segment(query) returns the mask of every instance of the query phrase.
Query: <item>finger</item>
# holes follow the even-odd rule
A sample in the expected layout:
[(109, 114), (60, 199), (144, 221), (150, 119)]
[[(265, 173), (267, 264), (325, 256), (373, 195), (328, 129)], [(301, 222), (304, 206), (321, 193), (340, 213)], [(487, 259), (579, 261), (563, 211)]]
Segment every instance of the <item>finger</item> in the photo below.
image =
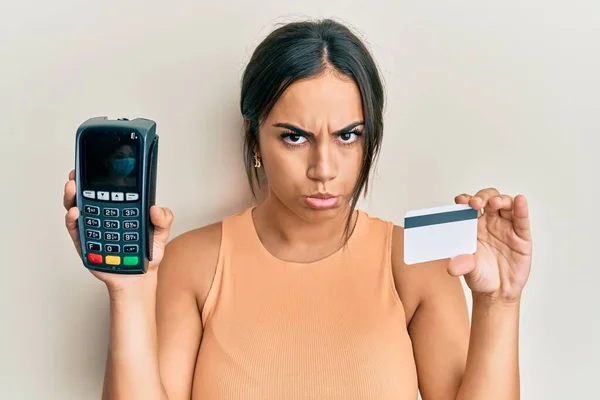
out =
[(493, 188), (486, 188), (488, 189), (483, 189), (477, 192), (470, 200), (469, 204), (475, 209), (479, 210), (484, 209), (487, 205), (490, 198), (496, 196), (500, 194), (497, 189)]
[(480, 218), (483, 214), (483, 210), (477, 207), (476, 205), (474, 206), (473, 200), (473, 196), (466, 193), (464, 193), (455, 197), (455, 202), (458, 204), (467, 204), (472, 208), (478, 210), (478, 216), (476, 217)]
[(65, 216), (65, 224), (68, 232), (78, 252), (81, 251), (79, 247), (80, 243), (78, 231), (78, 226), (77, 222), (79, 217), (79, 210), (77, 207), (73, 207), (68, 210)]
[(483, 200), (480, 196), (476, 196), (474, 195), (469, 198), (468, 202), (469, 206), (476, 210), (480, 211), (480, 213), (478, 214), (482, 214), (484, 207), (485, 204)]
[(500, 216), (504, 219), (511, 221), (513, 220), (513, 214), (512, 210), (510, 211), (501, 209), (499, 212)]
[(485, 200), (490, 198), (491, 197), (499, 195), (501, 193), (495, 188), (484, 188), (486, 189), (482, 189), (474, 195), (480, 197)]
[(466, 193), (462, 193), (462, 194), (456, 196), (454, 200), (456, 204), (468, 204), (472, 196)]
[(513, 211), (513, 227), (516, 233), (523, 239), (529, 241), (531, 240), (531, 229), (530, 224), (528, 203), (526, 198), (522, 195), (517, 195), (514, 200)]
[(504, 211), (512, 213), (513, 203), (513, 198), (508, 195), (501, 194), (490, 198), (485, 208), (485, 212), (493, 212), (500, 213), (500, 211)]
[(70, 171), (69, 174), (69, 180), (75, 180), (75, 171), (74, 169)]
[(472, 272), (475, 268), (475, 259), (474, 255), (468, 254), (459, 255), (451, 259), (448, 265), (448, 273), (452, 276), (456, 277), (466, 275)]
[(478, 218), (480, 218), (487, 212), (495, 212), (494, 210), (487, 207), (490, 198), (499, 194), (498, 190), (491, 188), (486, 188), (488, 189), (483, 189), (479, 191), (469, 200), (469, 204), (473, 209), (478, 210)]
[(495, 197), (490, 200), (493, 206), (497, 208), (499, 215), (503, 218), (508, 220), (512, 220), (513, 214), (513, 210), (514, 200), (512, 196), (506, 195), (501, 195)]
[(170, 230), (173, 219), (173, 214), (170, 209), (160, 207), (155, 205), (150, 208), (150, 217), (152, 222), (154, 226), (154, 245), (159, 246), (163, 250), (170, 234)]
[(74, 180), (71, 180), (67, 181), (64, 187), (64, 191), (63, 202), (64, 207), (67, 211), (75, 205), (76, 184)]
[(79, 210), (77, 207), (73, 207), (68, 210), (68, 211), (65, 216), (65, 224), (69, 232), (76, 230), (77, 230), (78, 226), (77, 227), (77, 222), (79, 215)]

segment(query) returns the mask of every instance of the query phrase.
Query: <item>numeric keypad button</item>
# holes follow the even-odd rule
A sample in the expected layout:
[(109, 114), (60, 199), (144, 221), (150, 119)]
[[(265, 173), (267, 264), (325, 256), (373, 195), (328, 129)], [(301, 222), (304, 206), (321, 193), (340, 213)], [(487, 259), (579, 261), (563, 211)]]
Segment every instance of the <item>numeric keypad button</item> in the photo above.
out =
[(103, 211), (103, 215), (106, 217), (118, 217), (119, 215), (119, 209), (115, 208), (104, 208)]
[(100, 239), (101, 237), (100, 231), (94, 230), (86, 230), (86, 237), (89, 239)]
[(105, 232), (104, 235), (104, 240), (109, 241), (119, 241), (119, 233), (113, 232)]
[(119, 245), (111, 244), (106, 244), (105, 247), (105, 252), (108, 253), (119, 253), (120, 251), (120, 247)]
[(126, 217), (137, 217), (139, 214), (139, 210), (136, 208), (125, 208), (127, 209), (123, 209), (123, 216)]
[(138, 239), (138, 233), (124, 233), (124, 240), (127, 241), (137, 241)]
[(123, 227), (125, 230), (138, 229), (138, 221), (132, 220), (130, 221), (124, 221), (123, 223)]
[(84, 213), (92, 215), (100, 215), (99, 208), (97, 208), (99, 207), (86, 205), (85, 207), (84, 205)]
[(103, 225), (105, 229), (119, 229), (119, 221), (115, 220), (105, 220)]
[(85, 226), (92, 227), (100, 227), (100, 220), (96, 218), (85, 217), (84, 222)]

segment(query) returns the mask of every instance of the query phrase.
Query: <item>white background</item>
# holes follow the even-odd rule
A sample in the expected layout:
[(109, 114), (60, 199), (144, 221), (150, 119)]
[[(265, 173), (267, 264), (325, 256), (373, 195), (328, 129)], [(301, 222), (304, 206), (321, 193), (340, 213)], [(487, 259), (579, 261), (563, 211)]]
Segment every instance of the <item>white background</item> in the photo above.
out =
[(250, 204), (242, 163), (239, 100), (240, 76), (253, 49), (276, 24), (306, 17), (333, 17), (354, 27), (365, 39), (379, 63), (386, 84), (387, 100), (384, 143), (372, 193), (361, 205), (367, 212), (400, 224), (406, 210), (451, 204), (455, 195), (493, 186), (510, 195), (525, 194), (529, 199), (534, 232), (534, 266), (523, 298), (520, 344), (523, 399), (599, 399), (598, 382), (600, 375), (599, 225), (600, 45), (600, 3), (591, 0), (441, 1), (288, 0), (240, 1), (120, 1), (60, 0), (50, 1), (4, 0), (0, 3), (0, 154), (2, 228), (0, 246), (3, 276), (0, 280), (0, 399), (99, 399), (107, 344), (108, 305), (105, 287), (82, 267), (64, 228), (63, 185), (74, 162), (74, 139), (77, 126), (90, 116), (141, 117), (156, 119), (161, 140), (157, 202), (175, 211), (174, 235), (219, 219)]

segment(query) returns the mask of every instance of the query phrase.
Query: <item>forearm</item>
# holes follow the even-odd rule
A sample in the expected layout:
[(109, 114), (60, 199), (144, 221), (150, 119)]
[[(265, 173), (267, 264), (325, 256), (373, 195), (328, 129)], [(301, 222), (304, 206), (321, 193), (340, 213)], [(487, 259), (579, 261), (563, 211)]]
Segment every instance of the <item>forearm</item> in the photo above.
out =
[(477, 399), (494, 400), (515, 400), (520, 398), (520, 386), (518, 352), (519, 321), (520, 303), (503, 303), (491, 300), (488, 296), (474, 296), (469, 347), (465, 371), (460, 389), (457, 396), (457, 400), (473, 400)]
[(139, 399), (150, 400), (164, 400), (168, 398), (161, 382), (158, 361), (157, 336), (155, 309), (156, 305), (156, 276), (150, 275), (144, 277), (141, 284), (135, 284), (130, 287), (116, 291), (109, 290), (110, 304), (110, 333), (103, 394), (103, 400), (118, 400), (122, 399), (133, 400)]

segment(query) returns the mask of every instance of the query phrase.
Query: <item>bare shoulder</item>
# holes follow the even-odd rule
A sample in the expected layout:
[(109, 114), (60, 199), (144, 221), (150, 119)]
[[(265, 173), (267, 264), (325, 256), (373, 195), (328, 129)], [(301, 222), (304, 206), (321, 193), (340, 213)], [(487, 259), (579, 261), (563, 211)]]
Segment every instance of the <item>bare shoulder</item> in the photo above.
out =
[(193, 374), (196, 358), (203, 334), (201, 311), (215, 271), (220, 247), (221, 222), (186, 232), (174, 238), (166, 245), (163, 257), (158, 269), (158, 284), (156, 294), (156, 319), (160, 373), (163, 384), (170, 398), (189, 398), (192, 390)]
[(221, 241), (222, 222), (218, 222), (206, 226), (185, 232), (172, 239), (166, 246), (164, 256), (159, 269), (159, 285), (176, 287), (193, 291), (196, 296), (200, 310), (204, 303), (215, 273), (220, 249)]
[(411, 265), (404, 264), (404, 227), (395, 225), (393, 230), (392, 245), (392, 265), (395, 285), (404, 306), (408, 325), (417, 309), (421, 303), (430, 299), (437, 294), (446, 292), (448, 287), (455, 287), (460, 284), (459, 279), (448, 274), (447, 269), (449, 260), (445, 259)]

